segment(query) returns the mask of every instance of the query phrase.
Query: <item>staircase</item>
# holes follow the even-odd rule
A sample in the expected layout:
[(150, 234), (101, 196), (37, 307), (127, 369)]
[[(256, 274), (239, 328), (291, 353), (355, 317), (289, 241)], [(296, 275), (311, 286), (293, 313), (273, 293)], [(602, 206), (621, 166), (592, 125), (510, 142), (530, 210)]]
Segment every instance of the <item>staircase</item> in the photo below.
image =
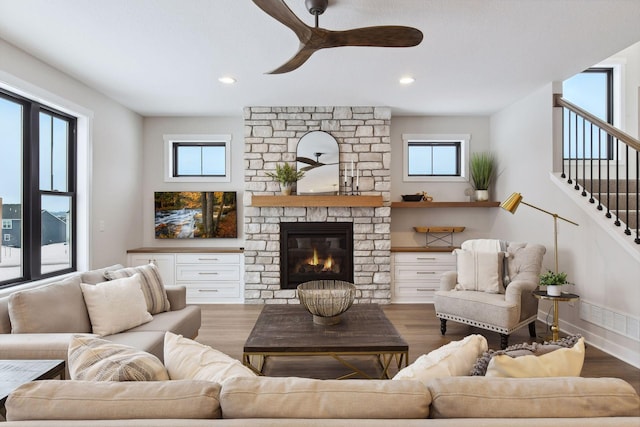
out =
[(640, 179), (640, 141), (623, 132), (564, 99), (558, 93), (554, 98), (554, 107), (563, 108), (563, 120), (562, 169), (562, 177), (591, 204), (601, 211), (606, 218), (610, 218), (614, 227), (623, 227), (624, 231), (635, 243), (640, 245), (639, 203), (640, 195), (638, 183)]
[[(596, 208), (604, 213), (606, 217), (614, 219), (614, 225), (619, 226), (628, 226), (629, 231), (638, 228), (638, 212), (636, 208), (638, 201), (638, 180), (621, 180), (616, 184), (615, 180), (604, 181), (579, 179), (578, 184), (583, 192), (583, 196), (588, 197), (589, 202), (595, 204)], [(619, 218), (620, 225), (615, 223), (615, 218)]]

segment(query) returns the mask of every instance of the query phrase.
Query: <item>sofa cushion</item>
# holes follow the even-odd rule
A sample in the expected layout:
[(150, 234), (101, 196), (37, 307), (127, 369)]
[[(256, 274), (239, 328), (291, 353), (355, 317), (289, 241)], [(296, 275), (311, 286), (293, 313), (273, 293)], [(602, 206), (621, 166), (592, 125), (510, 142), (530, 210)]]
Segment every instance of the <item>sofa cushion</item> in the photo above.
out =
[(61, 332), (86, 333), (91, 332), (91, 325), (80, 285), (80, 279), (77, 275), (70, 278), (43, 286), (31, 289), (15, 292), (9, 297), (8, 308), (12, 329), (12, 333), (57, 333)]
[(425, 386), (417, 381), (355, 380), (321, 380), (291, 377), (236, 377), (228, 380), (223, 384), (220, 396), (221, 407), (224, 418), (290, 418), (313, 419), (395, 419), (426, 418), (429, 413), (430, 396)]
[(119, 279), (132, 276), (139, 273), (141, 277), (141, 286), (147, 305), (147, 309), (149, 313), (154, 314), (170, 310), (170, 305), (159, 270), (154, 264), (151, 263), (146, 265), (134, 267), (125, 268), (117, 270), (109, 270), (104, 273), (105, 278), (109, 280)]
[(416, 380), (425, 383), (428, 379), (449, 376), (469, 375), (474, 364), (480, 355), (488, 349), (487, 339), (480, 335), (476, 334), (465, 337), (463, 340), (451, 342), (427, 354), (424, 354), (417, 358), (415, 362), (399, 371), (393, 378), (393, 380)]
[(502, 277), (503, 271), (504, 252), (493, 252), (471, 251), (459, 249), (455, 250), (457, 262), (458, 282), (455, 288), (459, 290), (482, 291), (492, 293), (499, 293), (504, 292)]
[(243, 365), (238, 361), (221, 352), (210, 347), (171, 332), (166, 332), (164, 344), (164, 362), (171, 379), (186, 379), (205, 380), (222, 383), (233, 377), (255, 377), (256, 375), (253, 371)]
[(573, 376), (579, 376), (581, 372), (584, 361), (585, 350), (584, 343), (584, 339), (580, 338), (576, 344), (571, 348), (559, 348), (553, 351), (539, 356), (535, 355), (525, 355), (518, 357), (512, 357), (509, 355), (498, 355), (493, 357), (489, 363), (486, 374), (487, 377), (500, 377), (519, 378)]
[(108, 271), (115, 270), (119, 270), (125, 267), (121, 264), (115, 264), (110, 266), (98, 269), (96, 269), (80, 273), (81, 281), (82, 283), (91, 284), (95, 284), (103, 282), (107, 280), (104, 275)]
[(538, 378), (447, 377), (430, 380), (427, 385), (432, 397), (430, 418), (573, 418), (638, 416), (640, 399), (632, 386), (623, 380), (615, 378), (593, 378), (571, 377)]
[(140, 285), (140, 275), (133, 276), (93, 285), (81, 284), (82, 291), (91, 322), (93, 333), (102, 336), (117, 333), (150, 321), (154, 318), (147, 311), (147, 306)]
[(190, 338), (195, 338), (201, 325), (201, 308), (196, 305), (189, 305), (180, 310), (160, 313), (153, 315), (153, 321), (134, 327), (128, 331), (133, 332), (162, 331), (164, 341), (164, 332), (169, 331)]
[(169, 379), (167, 372), (161, 361), (153, 355), (137, 349), (94, 337), (86, 336), (74, 336), (69, 345), (68, 355), (69, 371), (71, 379), (78, 380), (101, 381), (160, 381)]
[(203, 419), (220, 418), (221, 414), (219, 401), (220, 385), (212, 382), (196, 381), (131, 382), (126, 383), (114, 382), (64, 381), (48, 380), (27, 383), (14, 391), (6, 401), (7, 421), (34, 420), (115, 420), (138, 419)]

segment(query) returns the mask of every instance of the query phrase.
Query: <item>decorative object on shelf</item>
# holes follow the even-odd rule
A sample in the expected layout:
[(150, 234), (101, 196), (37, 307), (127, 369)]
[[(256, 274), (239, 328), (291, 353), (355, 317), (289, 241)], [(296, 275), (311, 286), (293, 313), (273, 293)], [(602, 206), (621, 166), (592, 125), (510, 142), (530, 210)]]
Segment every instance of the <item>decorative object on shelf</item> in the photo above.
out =
[(420, 193), (416, 193), (418, 194), (414, 194), (402, 195), (402, 200), (404, 201), (411, 202), (415, 202), (422, 201), (424, 197), (424, 195)]
[(338, 143), (334, 137), (329, 133), (324, 131), (310, 131), (303, 135), (298, 142), (296, 152), (296, 162), (297, 170), (305, 173), (304, 179), (299, 179), (297, 186), (297, 195), (335, 195), (339, 194), (340, 181), (339, 158), (339, 148)]
[(305, 172), (303, 171), (297, 171), (294, 167), (287, 163), (282, 164), (277, 164), (275, 173), (273, 172), (266, 172), (266, 175), (275, 179), (280, 182), (281, 188), (281, 193), (284, 195), (290, 195), (293, 184), (294, 184), (304, 176)]
[(548, 271), (540, 276), (540, 286), (543, 286), (547, 288), (546, 291), (549, 296), (561, 296), (562, 285), (569, 283), (567, 280), (567, 274), (563, 272), (557, 272)]
[(417, 226), (413, 229), (419, 233), (425, 233), (426, 239), (426, 247), (437, 247), (434, 243), (444, 244), (444, 247), (453, 247), (453, 233), (458, 233), (464, 231), (465, 227), (463, 226), (451, 226), (429, 227), (423, 227)]
[(560, 219), (576, 226), (580, 225), (575, 222), (560, 216), (556, 213), (552, 213), (533, 205), (522, 201), (523, 197), (520, 193), (514, 192), (499, 206), (513, 214), (515, 213), (520, 203), (552, 216), (554, 220), (554, 246), (555, 268), (555, 273), (558, 273), (558, 250), (557, 237), (558, 231), (557, 220)]
[(476, 201), (485, 201), (489, 200), (488, 189), (494, 177), (495, 171), (495, 157), (490, 153), (482, 152), (484, 153), (475, 153), (471, 155), (470, 162), (470, 170), (473, 186), (475, 190), (475, 197)]
[(313, 316), (313, 322), (320, 325), (333, 325), (340, 322), (340, 315), (348, 310), (352, 305), (355, 297), (356, 289), (354, 284), (348, 282), (337, 280), (317, 280), (303, 283), (297, 286), (297, 291), (300, 302)]
[(423, 191), (424, 192), (414, 194), (402, 195), (402, 200), (406, 202), (418, 202), (422, 201), (431, 202), (433, 201), (433, 197), (428, 195), (427, 193)]

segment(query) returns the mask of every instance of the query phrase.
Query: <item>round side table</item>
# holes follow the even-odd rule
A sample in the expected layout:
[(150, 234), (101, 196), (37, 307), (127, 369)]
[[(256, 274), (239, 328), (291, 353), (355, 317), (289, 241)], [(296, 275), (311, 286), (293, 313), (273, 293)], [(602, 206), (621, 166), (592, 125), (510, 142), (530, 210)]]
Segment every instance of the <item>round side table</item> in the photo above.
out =
[(559, 338), (559, 321), (558, 314), (559, 302), (564, 302), (575, 301), (579, 299), (579, 297), (577, 294), (569, 293), (563, 293), (559, 296), (554, 296), (548, 295), (546, 291), (538, 290), (533, 292), (533, 296), (541, 300), (549, 300), (553, 302), (553, 307), (554, 311), (553, 318), (553, 323), (551, 327), (552, 335), (552, 340), (556, 342)]

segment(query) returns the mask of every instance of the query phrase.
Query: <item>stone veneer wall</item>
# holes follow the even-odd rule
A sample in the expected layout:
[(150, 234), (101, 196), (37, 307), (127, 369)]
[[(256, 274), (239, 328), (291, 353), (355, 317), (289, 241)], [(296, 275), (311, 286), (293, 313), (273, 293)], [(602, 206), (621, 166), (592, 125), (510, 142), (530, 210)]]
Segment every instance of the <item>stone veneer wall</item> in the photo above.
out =
[[(244, 157), (245, 175), (244, 210), (245, 244), (245, 303), (299, 303), (295, 290), (280, 289), (279, 252), (279, 222), (295, 222), (318, 221), (354, 223), (354, 282), (357, 288), (356, 303), (389, 303), (391, 298), (390, 251), (390, 164), (391, 158), (390, 135), (390, 107), (246, 107), (244, 111), (245, 129), (245, 152)], [(361, 195), (383, 195), (384, 207), (251, 207), (251, 195), (279, 195), (279, 184), (264, 173), (275, 169), (277, 163), (288, 162), (295, 165), (297, 143), (304, 134), (315, 129), (328, 132), (338, 140), (340, 152), (340, 170), (353, 161), (359, 166)]]

